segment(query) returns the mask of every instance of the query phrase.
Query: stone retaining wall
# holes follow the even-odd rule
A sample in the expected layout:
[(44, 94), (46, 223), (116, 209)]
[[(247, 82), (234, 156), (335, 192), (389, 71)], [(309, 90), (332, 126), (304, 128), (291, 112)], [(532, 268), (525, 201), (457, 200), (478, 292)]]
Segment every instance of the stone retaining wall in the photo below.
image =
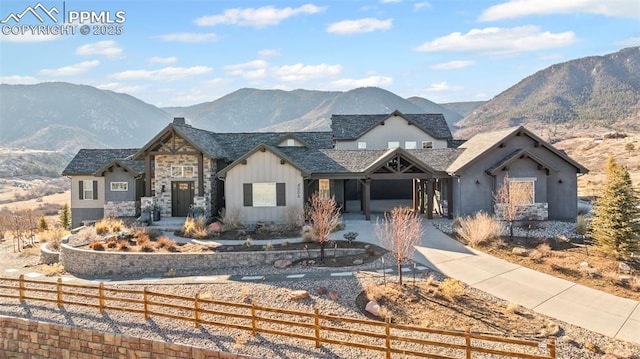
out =
[[(177, 275), (184, 275), (200, 273), (208, 269), (268, 265), (272, 265), (276, 260), (286, 259), (294, 261), (306, 258), (319, 256), (320, 249), (276, 251), (234, 252), (163, 253), (117, 252), (98, 251), (71, 247), (63, 242), (61, 245), (60, 260), (66, 271), (74, 275), (94, 277), (102, 277), (106, 276), (123, 277), (164, 274), (168, 272)], [(358, 254), (366, 252), (361, 248), (339, 248), (335, 250), (337, 256)], [(334, 249), (325, 250), (326, 256), (333, 256)]]
[(48, 243), (45, 243), (40, 246), (40, 262), (44, 264), (50, 264), (54, 263), (59, 262), (59, 252), (48, 249)]
[(0, 316), (0, 357), (5, 358), (27, 359), (36, 358), (81, 358), (85, 359), (112, 358), (124, 359), (133, 358), (204, 358), (241, 359), (250, 357), (232, 354), (201, 348), (115, 334), (103, 333), (98, 331), (49, 323), (39, 322), (18, 318)]

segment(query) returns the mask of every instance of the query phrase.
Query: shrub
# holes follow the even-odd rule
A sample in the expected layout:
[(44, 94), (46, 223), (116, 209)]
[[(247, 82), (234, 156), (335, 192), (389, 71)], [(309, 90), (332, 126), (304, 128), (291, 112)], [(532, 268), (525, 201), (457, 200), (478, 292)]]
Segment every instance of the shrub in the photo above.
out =
[(464, 293), (464, 285), (458, 280), (451, 278), (447, 278), (441, 283), (439, 287), (441, 292), (443, 296), (450, 300), (454, 301), (461, 297)]
[(95, 223), (95, 230), (98, 235), (102, 235), (110, 233), (116, 233), (121, 231), (124, 226), (123, 220), (112, 218), (105, 218), (100, 220)]
[(123, 251), (129, 251), (130, 249), (130, 244), (128, 240), (120, 240), (117, 245), (118, 250)]
[(519, 307), (521, 307), (517, 304), (518, 303), (508, 302), (505, 309), (507, 313), (516, 314), (519, 312)]
[(97, 240), (93, 240), (89, 245), (89, 248), (93, 250), (100, 251), (104, 251), (105, 249), (103, 242)]
[(148, 240), (146, 241), (138, 242), (138, 246), (139, 246), (141, 252), (152, 252), (154, 251), (154, 247), (152, 242)]
[(158, 238), (155, 244), (155, 247), (159, 249), (163, 249), (163, 248), (169, 251), (175, 251), (177, 250), (176, 246), (176, 242), (172, 240), (165, 236), (161, 236), (163, 237)]
[(205, 219), (201, 217), (195, 218), (188, 217), (185, 221), (183, 228), (183, 232), (185, 236), (193, 238), (205, 238), (209, 235), (205, 223)]
[(144, 243), (150, 241), (150, 237), (149, 237), (148, 233), (144, 232), (138, 232), (135, 238), (136, 244), (139, 245), (142, 243)]
[(252, 244), (252, 240), (251, 237), (247, 237), (245, 241), (244, 242), (245, 247), (250, 248), (251, 248)]
[(234, 229), (242, 227), (240, 219), (240, 211), (238, 210), (229, 211), (225, 209), (221, 209), (219, 213), (220, 221), (229, 229)]
[(301, 233), (303, 241), (304, 242), (313, 242), (314, 238), (314, 234), (313, 229), (311, 226), (306, 226), (306, 225), (302, 227)]
[(500, 222), (485, 212), (479, 212), (472, 216), (465, 217), (460, 219), (460, 225), (457, 231), (458, 235), (464, 239), (470, 246), (474, 247), (491, 242), (502, 234), (502, 226)]
[(117, 247), (118, 241), (114, 238), (107, 240), (107, 248), (111, 248), (112, 249)]
[(348, 232), (344, 234), (343, 233), (343, 237), (350, 243), (354, 242), (358, 236), (359, 234), (356, 232)]
[(586, 234), (588, 230), (588, 222), (585, 216), (583, 215), (578, 215), (576, 219), (576, 224), (574, 230), (577, 234), (583, 235), (587, 235)]
[(282, 245), (280, 246), (287, 248), (285, 247), (289, 247), (290, 243), (288, 240), (286, 240), (280, 244)]
[(47, 276), (51, 276), (64, 274), (65, 273), (65, 269), (63, 265), (59, 263), (51, 263), (53, 264), (46, 265), (42, 267), (42, 272)]
[(273, 250), (273, 245), (271, 241), (270, 241), (263, 247), (264, 249), (264, 250), (268, 251)]
[(52, 250), (58, 251), (60, 248), (61, 239), (69, 233), (69, 232), (60, 227), (55, 227), (44, 231), (39, 234), (39, 238), (40, 242), (48, 242), (47, 247)]

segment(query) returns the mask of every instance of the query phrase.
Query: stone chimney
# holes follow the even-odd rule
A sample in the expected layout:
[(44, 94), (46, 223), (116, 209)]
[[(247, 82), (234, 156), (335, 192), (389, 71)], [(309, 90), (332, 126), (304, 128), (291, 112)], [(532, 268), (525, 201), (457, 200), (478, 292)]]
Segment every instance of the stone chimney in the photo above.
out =
[(173, 124), (176, 125), (185, 126), (186, 124), (185, 118), (183, 117), (174, 117), (173, 120)]

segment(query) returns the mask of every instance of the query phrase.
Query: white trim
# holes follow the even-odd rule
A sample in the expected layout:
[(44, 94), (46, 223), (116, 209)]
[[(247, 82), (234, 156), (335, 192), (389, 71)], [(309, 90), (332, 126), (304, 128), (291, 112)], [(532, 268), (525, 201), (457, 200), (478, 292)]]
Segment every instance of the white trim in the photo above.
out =
[(367, 147), (367, 142), (365, 141), (358, 141), (357, 146), (358, 149), (366, 149)]
[[(128, 190), (128, 182), (124, 181), (125, 182), (121, 181), (117, 182), (110, 182), (110, 191), (115, 192), (127, 192)], [(115, 188), (114, 190), (114, 185), (120, 185)], [(121, 188), (116, 188), (119, 187)]]
[(534, 177), (509, 177), (508, 179), (509, 183), (514, 182), (516, 182), (531, 183), (532, 189), (532, 202), (527, 204), (535, 204), (536, 202), (536, 193), (535, 184), (538, 178)]
[[(434, 141), (422, 141), (422, 149), (429, 149), (433, 148), (434, 144)], [(430, 146), (425, 147), (426, 144), (430, 144)]]

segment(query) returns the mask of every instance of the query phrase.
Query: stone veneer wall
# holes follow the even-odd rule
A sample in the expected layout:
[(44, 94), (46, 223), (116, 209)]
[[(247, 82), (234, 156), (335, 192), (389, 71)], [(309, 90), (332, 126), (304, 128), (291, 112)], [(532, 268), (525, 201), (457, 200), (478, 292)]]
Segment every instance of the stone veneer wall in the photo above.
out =
[[(163, 274), (175, 270), (175, 275), (184, 275), (196, 273), (216, 268), (243, 267), (265, 265), (271, 265), (277, 260), (283, 259), (296, 260), (312, 257), (319, 256), (320, 249), (298, 250), (275, 251), (237, 252), (164, 253), (117, 252), (99, 251), (77, 248), (61, 243), (60, 261), (64, 266), (65, 270), (71, 274), (83, 276), (134, 276)], [(350, 255), (363, 253), (365, 250), (361, 248), (337, 248), (336, 255)], [(333, 250), (327, 252), (333, 255)]]
[(50, 264), (54, 263), (59, 262), (59, 252), (55, 251), (53, 251), (47, 248), (48, 244), (49, 243), (45, 243), (40, 246), (40, 262), (44, 264)]
[[(526, 205), (526, 209), (515, 219), (517, 220), (527, 220), (544, 221), (548, 220), (548, 203), (538, 203)], [(494, 208), (495, 212), (497, 218), (502, 218), (502, 204), (496, 204)]]
[[(155, 155), (155, 186), (156, 200), (157, 204), (161, 206), (162, 210), (161, 216), (171, 217), (172, 212), (171, 193), (171, 181), (193, 181), (194, 185), (194, 195), (198, 198), (198, 165), (197, 156), (193, 155), (185, 155), (178, 154), (174, 155)], [(203, 174), (204, 190), (205, 194), (210, 194), (212, 189), (211, 172), (211, 162), (205, 158), (203, 162)], [(194, 170), (193, 177), (171, 177), (171, 166), (193, 166)], [(210, 206), (205, 205), (205, 209), (208, 211), (207, 216), (210, 216)], [(163, 184), (165, 187), (165, 193), (161, 192)], [(201, 201), (209, 202), (207, 197)]]
[(137, 214), (137, 201), (119, 201), (115, 202), (109, 201), (104, 204), (104, 217), (135, 217)]
[(246, 358), (250, 357), (183, 345), (101, 332), (94, 330), (49, 323), (33, 321), (19, 318), (0, 316), (0, 357), (5, 358), (27, 359), (42, 358), (81, 358), (85, 359), (114, 358), (122, 359), (135, 358), (210, 358), (229, 359)]

